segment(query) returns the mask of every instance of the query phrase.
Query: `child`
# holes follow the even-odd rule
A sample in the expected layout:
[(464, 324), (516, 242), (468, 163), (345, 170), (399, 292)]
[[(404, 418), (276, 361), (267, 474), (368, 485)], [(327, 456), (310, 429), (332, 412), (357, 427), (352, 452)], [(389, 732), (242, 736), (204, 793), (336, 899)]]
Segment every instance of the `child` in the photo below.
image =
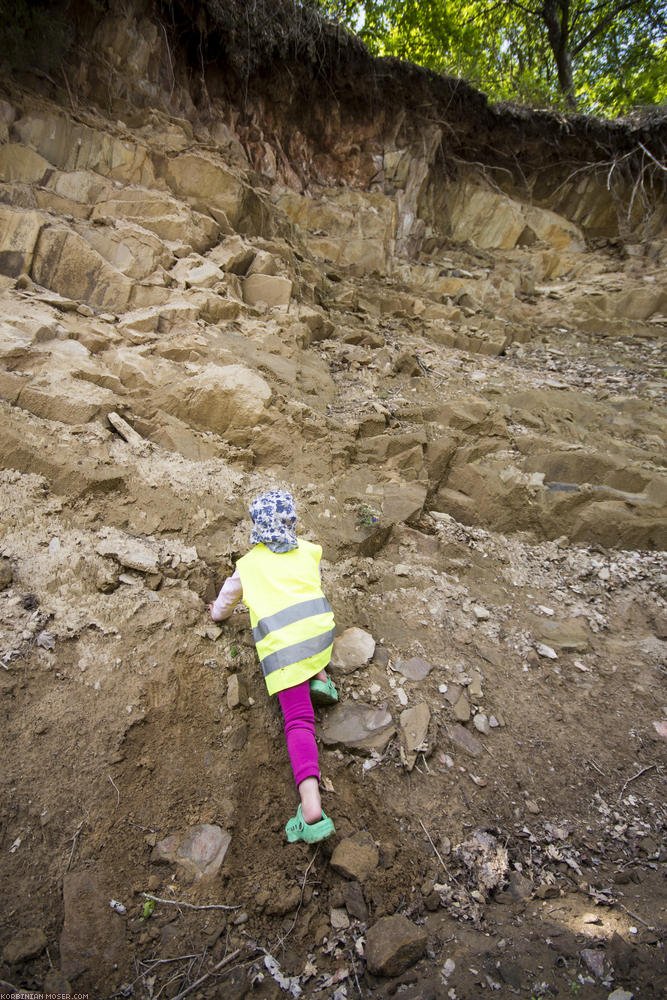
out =
[(285, 721), (285, 732), (289, 756), (301, 800), (296, 816), (289, 820), (285, 828), (288, 842), (316, 843), (335, 832), (334, 823), (322, 812), (319, 785), (319, 770), (312, 704), (333, 704), (339, 700), (336, 688), (324, 669), (330, 660), (334, 635), (333, 613), (321, 589), (319, 567), (322, 548), (295, 535), (297, 517), (292, 496), (288, 491), (273, 490), (255, 499), (249, 509), (253, 524), (250, 542), (254, 547), (238, 561), (234, 574), (225, 582), (215, 602), (209, 605), (211, 619), (219, 622), (229, 617), (241, 597), (249, 610), (254, 639), (269, 694), (278, 694)]

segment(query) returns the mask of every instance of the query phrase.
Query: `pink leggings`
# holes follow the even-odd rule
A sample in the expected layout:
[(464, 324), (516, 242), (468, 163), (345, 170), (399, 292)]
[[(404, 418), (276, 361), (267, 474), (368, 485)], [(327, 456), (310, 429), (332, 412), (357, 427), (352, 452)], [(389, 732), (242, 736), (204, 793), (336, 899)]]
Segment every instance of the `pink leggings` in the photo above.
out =
[(278, 696), (285, 720), (284, 728), (289, 756), (297, 786), (308, 777), (319, 778), (318, 752), (315, 737), (314, 712), (310, 696), (309, 680), (307, 680), (298, 685), (278, 692)]

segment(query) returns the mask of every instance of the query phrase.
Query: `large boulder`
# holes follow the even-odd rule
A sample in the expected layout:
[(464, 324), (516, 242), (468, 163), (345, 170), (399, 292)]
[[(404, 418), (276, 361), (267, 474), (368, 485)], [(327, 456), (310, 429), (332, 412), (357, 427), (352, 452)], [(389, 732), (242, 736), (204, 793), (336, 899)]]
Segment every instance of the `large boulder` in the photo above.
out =
[(30, 272), (32, 265), (35, 248), (41, 230), (47, 221), (45, 216), (35, 211), (20, 211), (0, 204), (0, 273), (13, 277)]
[(53, 226), (42, 229), (35, 250), (31, 273), (32, 278), (38, 283), (66, 297), (81, 300), (91, 305), (121, 311), (126, 309), (133, 291), (133, 281), (112, 266), (82, 237), (65, 226)]
[(183, 405), (184, 419), (188, 420), (195, 426), (222, 434), (252, 427), (258, 423), (265, 414), (272, 392), (266, 381), (256, 373), (241, 365), (220, 366), (209, 364), (189, 382), (186, 401)]

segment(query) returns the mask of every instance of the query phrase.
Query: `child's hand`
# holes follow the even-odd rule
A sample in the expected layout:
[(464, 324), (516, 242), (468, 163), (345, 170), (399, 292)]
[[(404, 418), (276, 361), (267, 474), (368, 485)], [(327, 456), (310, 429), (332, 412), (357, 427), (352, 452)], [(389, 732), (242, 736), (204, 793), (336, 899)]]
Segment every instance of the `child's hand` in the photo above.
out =
[(209, 603), (208, 608), (210, 616), (212, 620), (218, 622), (216, 621), (220, 621), (214, 617), (213, 611), (213, 607), (214, 607), (213, 603)]

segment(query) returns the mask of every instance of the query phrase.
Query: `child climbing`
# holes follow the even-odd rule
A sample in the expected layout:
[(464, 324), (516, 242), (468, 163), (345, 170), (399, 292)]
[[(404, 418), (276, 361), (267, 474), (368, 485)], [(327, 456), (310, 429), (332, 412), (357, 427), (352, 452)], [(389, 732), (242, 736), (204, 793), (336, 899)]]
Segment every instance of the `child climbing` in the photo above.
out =
[(330, 660), (334, 635), (333, 612), (321, 588), (319, 565), (322, 547), (295, 536), (297, 517), (291, 493), (275, 489), (256, 498), (248, 509), (254, 525), (249, 539), (253, 548), (238, 561), (233, 575), (226, 580), (215, 602), (208, 606), (213, 621), (222, 621), (229, 617), (241, 598), (248, 608), (258, 655), (269, 694), (277, 694), (283, 711), (288, 752), (301, 802), (294, 816), (285, 827), (288, 842), (316, 843), (335, 832), (334, 823), (322, 811), (320, 794), (318, 754), (315, 736), (313, 704), (331, 705), (338, 701), (338, 692), (324, 669)]

